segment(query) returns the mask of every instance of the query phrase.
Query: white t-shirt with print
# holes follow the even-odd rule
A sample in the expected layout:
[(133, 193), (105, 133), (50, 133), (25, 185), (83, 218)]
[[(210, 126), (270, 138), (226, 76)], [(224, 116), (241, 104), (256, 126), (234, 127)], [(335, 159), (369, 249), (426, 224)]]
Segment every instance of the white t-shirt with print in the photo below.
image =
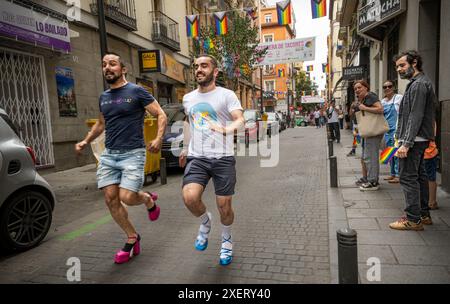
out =
[(234, 155), (234, 133), (224, 135), (210, 129), (209, 120), (224, 127), (232, 123), (233, 119), (231, 113), (236, 110), (243, 110), (240, 101), (233, 91), (221, 87), (217, 87), (213, 91), (206, 93), (200, 93), (198, 89), (183, 96), (183, 104), (186, 115), (189, 119), (190, 129), (190, 141), (189, 145), (188, 156), (197, 157), (216, 158), (220, 158)]

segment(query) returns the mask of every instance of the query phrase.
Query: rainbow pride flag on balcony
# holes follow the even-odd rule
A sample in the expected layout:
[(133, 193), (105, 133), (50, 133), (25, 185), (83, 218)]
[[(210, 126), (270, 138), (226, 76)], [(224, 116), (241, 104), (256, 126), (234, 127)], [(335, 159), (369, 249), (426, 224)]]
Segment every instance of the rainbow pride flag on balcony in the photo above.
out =
[(186, 16), (186, 23), (187, 37), (196, 38), (199, 36), (199, 15), (188, 15), (190, 16)]
[(226, 12), (216, 12), (218, 13), (214, 13), (215, 27), (215, 31), (217, 36), (227, 34), (228, 30), (228, 25)]
[(311, 0), (312, 18), (314, 19), (323, 17), (327, 16), (327, 4), (326, 0)]
[(278, 72), (278, 77), (285, 77), (285, 73), (284, 69), (279, 69)]
[(277, 6), (277, 10), (278, 22), (279, 25), (287, 25), (291, 23), (291, 4), (290, 0), (288, 0), (286, 1), (278, 2), (276, 6)]
[(314, 66), (312, 65), (308, 66), (307, 67), (307, 72), (313, 72), (314, 70)]
[(397, 147), (388, 147), (380, 153), (380, 164), (388, 164), (390, 160), (394, 157), (395, 153), (397, 152), (399, 148)]

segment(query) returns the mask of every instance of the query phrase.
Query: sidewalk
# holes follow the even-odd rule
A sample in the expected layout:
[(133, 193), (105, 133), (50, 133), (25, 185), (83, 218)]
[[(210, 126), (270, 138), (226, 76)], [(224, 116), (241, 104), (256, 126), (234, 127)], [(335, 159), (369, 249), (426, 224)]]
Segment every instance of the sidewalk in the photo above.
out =
[(396, 220), (403, 215), (404, 203), (404, 196), (400, 185), (389, 184), (382, 178), (389, 175), (389, 169), (387, 165), (381, 165), (380, 178), (381, 187), (379, 191), (369, 192), (361, 192), (354, 182), (361, 177), (361, 167), (360, 162), (361, 148), (358, 147), (356, 157), (347, 157), (346, 154), (351, 150), (352, 136), (349, 130), (342, 130), (341, 135), (341, 144), (334, 144), (334, 153), (337, 157), (338, 165), (338, 177), (339, 189), (329, 189), (330, 238), (330, 248), (334, 247), (336, 251), (330, 256), (333, 283), (337, 283), (337, 257), (336, 230), (348, 226), (357, 231), (358, 243), (358, 256), (360, 283), (378, 283), (368, 281), (367, 274), (372, 265), (367, 266), (367, 260), (372, 257), (378, 258), (381, 263), (381, 279), (380, 283), (450, 283), (450, 195), (438, 188), (438, 199), (439, 209), (431, 212), (433, 225), (425, 227), (425, 231), (396, 231), (389, 228), (388, 224)]

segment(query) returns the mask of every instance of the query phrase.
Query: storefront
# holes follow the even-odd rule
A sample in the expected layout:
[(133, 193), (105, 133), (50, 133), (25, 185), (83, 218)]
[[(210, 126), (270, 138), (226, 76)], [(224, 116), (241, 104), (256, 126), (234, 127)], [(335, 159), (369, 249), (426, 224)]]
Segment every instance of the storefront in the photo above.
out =
[(52, 123), (50, 111), (51, 107), (48, 92), (48, 81), (53, 80), (58, 87), (58, 110), (62, 116), (76, 116), (77, 107), (73, 87), (73, 76), (70, 70), (61, 67), (50, 74), (46, 70), (46, 63), (50, 57), (58, 57), (71, 51), (70, 34), (68, 23), (63, 15), (59, 15), (53, 12), (43, 10), (39, 12), (28, 7), (1, 0), (0, 14), (0, 107), (4, 108), (18, 128), (21, 138), (25, 144), (33, 148), (35, 153), (37, 166), (41, 168), (55, 166), (55, 160), (53, 148)]
[(140, 73), (142, 78), (151, 79), (152, 83), (156, 84), (154, 96), (161, 105), (173, 103), (182, 102), (183, 95), (187, 93), (186, 84), (186, 78), (185, 76), (187, 68), (183, 64), (179, 62), (172, 56), (159, 50), (140, 50), (139, 55)]

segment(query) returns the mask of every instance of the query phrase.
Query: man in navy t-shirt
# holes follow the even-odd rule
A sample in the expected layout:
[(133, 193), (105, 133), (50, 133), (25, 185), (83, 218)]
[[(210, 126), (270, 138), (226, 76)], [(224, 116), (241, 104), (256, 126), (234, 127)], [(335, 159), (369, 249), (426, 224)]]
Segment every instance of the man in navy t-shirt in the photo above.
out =
[(110, 85), (110, 89), (102, 93), (99, 99), (100, 115), (98, 121), (92, 128), (84, 140), (75, 145), (75, 149), (78, 154), (91, 142), (105, 131), (105, 150), (100, 157), (97, 173), (98, 188), (103, 190), (105, 197), (105, 201), (110, 210), (112, 217), (127, 235), (128, 240), (124, 247), (115, 256), (115, 263), (127, 263), (131, 257), (140, 253), (140, 237), (128, 218), (127, 210), (123, 207), (122, 202), (129, 206), (145, 204), (147, 208), (149, 219), (154, 222), (159, 216), (160, 208), (155, 204), (156, 194), (142, 191), (144, 180), (144, 168), (146, 157), (146, 149), (143, 132), (144, 117), (146, 111), (158, 119), (158, 130), (156, 138), (146, 148), (151, 152), (155, 153), (160, 150), (167, 121), (167, 117), (154, 97), (141, 87), (126, 81), (125, 76), (127, 71), (119, 55), (112, 53), (107, 53), (103, 58), (103, 74), (106, 80)]

